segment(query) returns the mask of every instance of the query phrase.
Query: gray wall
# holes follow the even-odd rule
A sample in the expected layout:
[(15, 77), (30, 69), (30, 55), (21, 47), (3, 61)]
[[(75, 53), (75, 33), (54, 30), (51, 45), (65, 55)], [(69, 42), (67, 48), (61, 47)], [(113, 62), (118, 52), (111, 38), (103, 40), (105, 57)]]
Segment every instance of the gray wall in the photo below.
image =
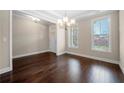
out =
[[(79, 38), (78, 36), (79, 42), (79, 48), (75, 49), (74, 48), (70, 48), (66, 47), (67, 51), (76, 53), (84, 55), (92, 56), (97, 57), (104, 58), (112, 60), (114, 60), (118, 61), (119, 59), (119, 26), (118, 28), (119, 20), (119, 16), (118, 12), (114, 12), (116, 13), (108, 14), (106, 14), (97, 16), (91, 17), (84, 19), (80, 20), (79, 23)], [(111, 18), (111, 28), (112, 40), (111, 38), (112, 42), (112, 52), (108, 53), (104, 52), (92, 51), (91, 48), (91, 21), (96, 18), (104, 16), (108, 16), (109, 15)]]
[(49, 29), (47, 25), (33, 22), (33, 21), (28, 19), (28, 18), (20, 16), (14, 15), (13, 16), (13, 57), (22, 56), (20, 55), (30, 54), (36, 52), (45, 51), (43, 50), (48, 50), (49, 48)]
[(58, 56), (59, 55), (66, 53), (65, 52), (65, 45), (66, 45), (65, 41), (66, 43), (65, 38), (65, 29), (57, 25), (57, 32), (56, 30), (57, 38), (57, 50), (56, 48), (57, 52), (56, 50)]
[(1, 71), (1, 69), (3, 69), (8, 70), (6, 68), (10, 67), (10, 53), (9, 49), (10, 41), (10, 12), (8, 11), (2, 11), (1, 9), (0, 14), (0, 73), (4, 71)]
[(120, 11), (120, 65), (122, 69), (122, 70), (124, 74), (124, 11), (122, 11), (124, 10)]
[(56, 47), (57, 49), (57, 41), (56, 37), (57, 39), (56, 31), (57, 33), (57, 28), (55, 24), (51, 24), (53, 25), (49, 25), (49, 45), (50, 51), (56, 53), (56, 49), (57, 51)]

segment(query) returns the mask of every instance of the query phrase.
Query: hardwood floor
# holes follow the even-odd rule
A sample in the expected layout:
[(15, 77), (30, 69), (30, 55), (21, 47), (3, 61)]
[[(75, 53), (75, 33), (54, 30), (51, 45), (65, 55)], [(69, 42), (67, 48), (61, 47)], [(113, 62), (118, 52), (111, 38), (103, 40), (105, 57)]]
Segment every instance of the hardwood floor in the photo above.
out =
[(118, 65), (100, 61), (82, 57), (66, 54), (57, 57), (54, 53), (47, 52), (49, 53), (46, 53), (20, 58), (14, 59), (13, 62), (13, 71), (5, 74), (0, 75), (0, 82), (14, 82), (19, 83), (19, 82), (23, 83), (28, 82), (32, 83), (36, 82), (53, 83), (82, 83), (103, 83), (124, 83), (124, 76), (120, 69)]

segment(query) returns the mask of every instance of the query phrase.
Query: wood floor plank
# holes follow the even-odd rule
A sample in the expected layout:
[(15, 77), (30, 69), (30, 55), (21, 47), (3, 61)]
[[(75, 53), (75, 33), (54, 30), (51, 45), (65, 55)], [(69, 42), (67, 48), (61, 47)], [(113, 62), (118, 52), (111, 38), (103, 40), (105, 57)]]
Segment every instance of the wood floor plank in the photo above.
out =
[(124, 76), (119, 66), (119, 65), (109, 63), (91, 59), (83, 57), (68, 54), (60, 55), (62, 56), (57, 56), (53, 53), (49, 52), (45, 53), (30, 56), (26, 57), (18, 58), (13, 60), (13, 71), (0, 75), (0, 82), (2, 83), (6, 82), (4, 83), (124, 83)]

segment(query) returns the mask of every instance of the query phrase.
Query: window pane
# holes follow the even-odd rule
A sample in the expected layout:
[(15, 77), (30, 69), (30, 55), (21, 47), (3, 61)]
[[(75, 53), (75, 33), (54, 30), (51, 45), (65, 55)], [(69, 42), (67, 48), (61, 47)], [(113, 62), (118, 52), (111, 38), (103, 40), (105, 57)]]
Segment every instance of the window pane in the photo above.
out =
[(105, 20), (101, 20), (101, 34), (102, 42), (101, 40), (102, 44), (100, 44), (106, 48), (109, 48), (109, 19), (107, 18), (103, 19)]
[(76, 29), (74, 29), (73, 34), (73, 46), (76, 47), (77, 47), (77, 33)]
[(101, 20), (101, 34), (107, 34), (105, 35), (109, 34), (109, 19), (108, 18), (104, 18), (106, 19)]
[(105, 19), (101, 19), (94, 22), (93, 27), (93, 43), (92, 41), (93, 45), (92, 48), (96, 50), (107, 51), (111, 50), (110, 49), (110, 47), (109, 42), (110, 44), (109, 39), (109, 18), (103, 18)]
[(94, 33), (93, 31), (94, 35), (99, 35), (100, 33), (100, 21), (96, 21), (94, 24), (94, 31), (93, 29)]
[(73, 28), (71, 27), (68, 32), (68, 40), (69, 38), (68, 43), (69, 47), (74, 48), (78, 47), (78, 32), (77, 34), (78, 30), (78, 29), (74, 27)]

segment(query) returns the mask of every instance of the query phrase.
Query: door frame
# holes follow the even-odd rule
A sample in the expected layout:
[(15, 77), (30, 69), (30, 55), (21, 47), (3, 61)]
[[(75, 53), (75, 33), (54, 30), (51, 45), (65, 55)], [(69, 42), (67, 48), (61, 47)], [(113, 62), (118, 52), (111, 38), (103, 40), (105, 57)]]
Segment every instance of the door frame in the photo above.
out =
[(12, 60), (13, 60), (12, 55), (12, 10), (9, 10), (10, 16), (10, 23), (9, 21), (10, 29), (10, 34), (9, 32), (10, 36), (9, 34), (10, 41), (9, 44), (10, 46), (9, 45), (10, 49), (9, 47), (10, 59), (10, 71), (14, 70), (13, 69), (13, 65)]

